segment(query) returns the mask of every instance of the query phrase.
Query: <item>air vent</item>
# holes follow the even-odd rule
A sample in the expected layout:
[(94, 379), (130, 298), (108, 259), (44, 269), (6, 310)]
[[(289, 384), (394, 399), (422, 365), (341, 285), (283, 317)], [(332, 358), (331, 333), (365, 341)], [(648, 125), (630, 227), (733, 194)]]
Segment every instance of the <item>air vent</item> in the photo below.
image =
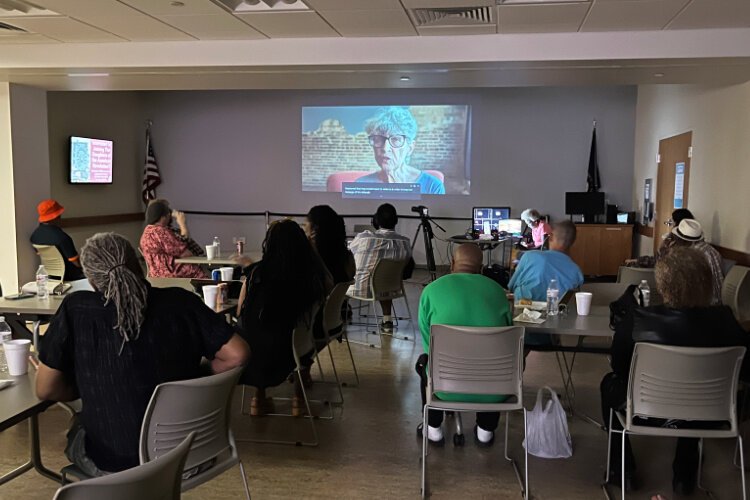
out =
[(412, 9), (410, 12), (416, 27), (437, 27), (460, 26), (471, 26), (494, 25), (493, 14), (493, 7), (483, 7), (453, 8)]
[(8, 32), (23, 33), (27, 33), (27, 31), (18, 27), (4, 23), (0, 22), (0, 33)]

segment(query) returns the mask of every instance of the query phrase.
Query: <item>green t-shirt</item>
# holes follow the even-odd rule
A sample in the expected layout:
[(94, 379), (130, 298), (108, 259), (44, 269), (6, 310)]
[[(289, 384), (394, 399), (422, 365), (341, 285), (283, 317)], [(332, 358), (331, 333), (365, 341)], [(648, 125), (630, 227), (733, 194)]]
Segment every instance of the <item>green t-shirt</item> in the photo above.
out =
[[(498, 284), (489, 278), (479, 274), (458, 273), (444, 276), (425, 287), (420, 300), (419, 315), (419, 324), (425, 352), (429, 353), (430, 325), (437, 324), (479, 327), (512, 326), (512, 317), (505, 290)], [(467, 395), (451, 393), (436, 393), (437, 397), (446, 401), (457, 401), (487, 403), (504, 402), (507, 396)]]

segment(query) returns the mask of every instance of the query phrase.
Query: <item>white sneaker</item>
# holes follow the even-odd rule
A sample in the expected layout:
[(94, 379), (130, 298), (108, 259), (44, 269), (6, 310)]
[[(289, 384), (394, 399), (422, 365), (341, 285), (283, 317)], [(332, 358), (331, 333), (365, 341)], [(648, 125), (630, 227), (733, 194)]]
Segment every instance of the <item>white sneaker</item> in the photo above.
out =
[(441, 427), (433, 427), (428, 425), (428, 432), (427, 436), (429, 441), (435, 444), (440, 444), (444, 443), (444, 437), (443, 432)]

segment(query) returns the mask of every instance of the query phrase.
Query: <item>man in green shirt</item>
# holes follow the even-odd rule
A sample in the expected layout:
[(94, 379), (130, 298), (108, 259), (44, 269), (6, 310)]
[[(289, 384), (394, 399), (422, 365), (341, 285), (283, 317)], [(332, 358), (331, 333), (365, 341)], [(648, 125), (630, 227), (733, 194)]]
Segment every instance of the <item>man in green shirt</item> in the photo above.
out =
[[(427, 286), (422, 293), (419, 310), (419, 324), (425, 352), (429, 354), (430, 327), (434, 324), (480, 327), (512, 326), (512, 317), (505, 290), (493, 280), (480, 274), (482, 267), (482, 253), (478, 246), (473, 244), (462, 244), (456, 248), (451, 266), (451, 274), (444, 276)], [(477, 414), (477, 425), (475, 429), (475, 439), (480, 446), (490, 446), (494, 440), (494, 433), (499, 421), (499, 412), (483, 412)], [(448, 393), (435, 393), (438, 398), (447, 401), (480, 402), (493, 403), (506, 401), (507, 396), (471, 395)], [(428, 415), (428, 441), (437, 444), (444, 443), (442, 428), (443, 412), (431, 410)]]

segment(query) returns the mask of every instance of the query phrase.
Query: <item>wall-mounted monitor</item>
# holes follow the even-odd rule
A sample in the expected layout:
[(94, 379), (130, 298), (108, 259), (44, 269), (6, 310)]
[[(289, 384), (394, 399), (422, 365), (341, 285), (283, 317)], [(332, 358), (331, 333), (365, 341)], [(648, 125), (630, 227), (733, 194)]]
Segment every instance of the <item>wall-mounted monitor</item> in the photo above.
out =
[(69, 182), (73, 184), (109, 184), (113, 182), (113, 142), (108, 140), (71, 136), (70, 141), (70, 173)]

